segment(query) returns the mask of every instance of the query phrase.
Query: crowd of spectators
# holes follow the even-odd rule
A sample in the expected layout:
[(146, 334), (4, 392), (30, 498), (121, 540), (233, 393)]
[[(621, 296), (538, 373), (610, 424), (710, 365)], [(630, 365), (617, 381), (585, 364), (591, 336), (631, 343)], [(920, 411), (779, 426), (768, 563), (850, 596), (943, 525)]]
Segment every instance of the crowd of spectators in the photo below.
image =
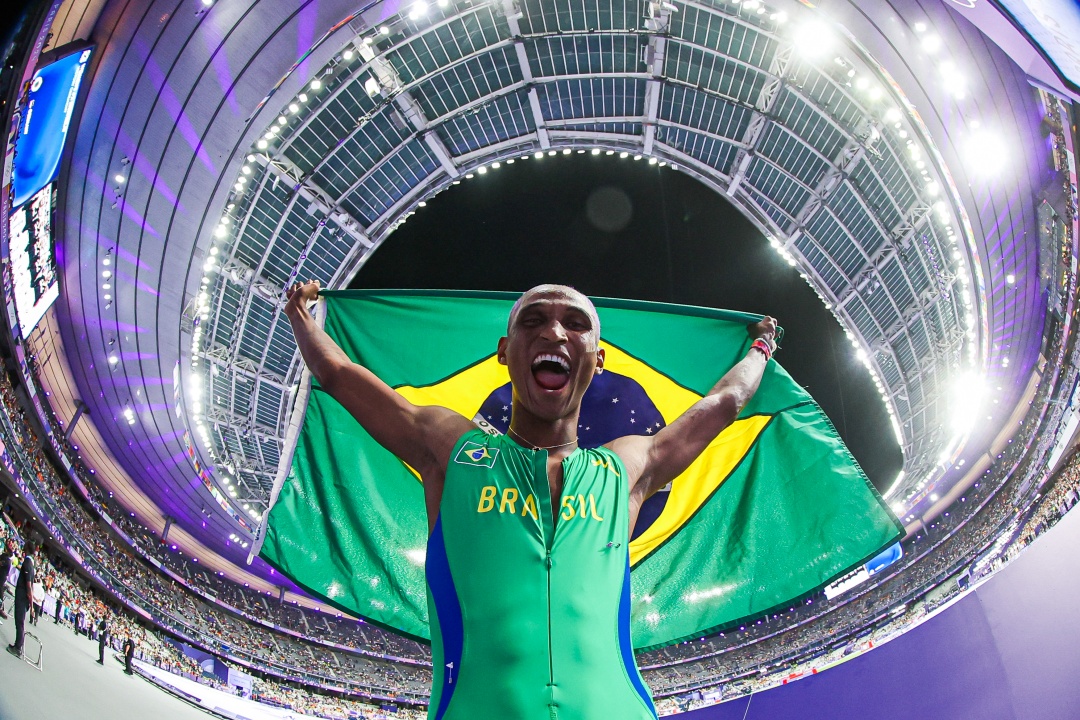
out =
[[(147, 563), (104, 524), (93, 520), (43, 457), (32, 430), (27, 426), (9, 385), (0, 382), (0, 397), (5, 412), (0, 412), (0, 427), (5, 437), (16, 437), (17, 442), (7, 444), (6, 452), (15, 469), (31, 475), (30, 485), (51, 521), (50, 532), (81, 560), (81, 568), (132, 609), (137, 609), (161, 627), (194, 644), (250, 667), (279, 677), (380, 699), (409, 701), (425, 698), (430, 684), (430, 663), (414, 659), (413, 664), (387, 661), (378, 656), (377, 650), (403, 646), (406, 640), (388, 641), (364, 654), (319, 645), (291, 634), (275, 631), (210, 602)], [(255, 612), (261, 607), (267, 610), (261, 622), (265, 624), (271, 608), (282, 605), (277, 598), (267, 599), (252, 592)], [(366, 636), (384, 637), (390, 634), (366, 626), (356, 631), (350, 642), (360, 644)], [(239, 587), (234, 583), (233, 595), (239, 597)], [(333, 616), (319, 614), (328, 621)]]
[[(96, 644), (102, 631), (101, 621), (105, 622), (106, 647), (116, 653), (121, 653), (124, 642), (130, 637), (134, 645), (134, 658), (169, 672), (226, 692), (239, 693), (242, 688), (230, 686), (208, 671), (193, 657), (184, 653), (179, 645), (160, 631), (140, 622), (121, 605), (108, 602), (104, 595), (96, 592), (57, 556), (50, 557), (46, 549), (40, 549), (35, 556), (35, 563), (44, 576), (44, 588), (50, 600), (45, 606), (46, 612), (38, 622), (51, 622), (68, 628)], [(312, 716), (336, 720), (351, 718), (384, 719), (388, 717), (416, 720), (424, 715), (418, 709), (407, 707), (395, 707), (389, 715), (382, 707), (348, 698), (316, 693), (302, 687), (291, 686), (271, 677), (253, 677), (250, 699)], [(22, 547), (23, 523), (0, 522), (0, 546), (10, 541), (17, 547)], [(18, 575), (16, 565), (9, 577)]]
[[(93, 474), (82, 463), (75, 449), (65, 445), (61, 427), (52, 424), (51, 440), (69, 459), (74, 458), (72, 469), (88, 494), (87, 503), (96, 514), (122, 533), (123, 541), (130, 542), (138, 554), (153, 559), (170, 569), (198, 593), (219, 604), (225, 604), (247, 620), (277, 629), (281, 629), (317, 642), (343, 646), (374, 657), (421, 664), (428, 663), (429, 654), (424, 646), (410, 639), (359, 622), (355, 619), (329, 608), (322, 611), (287, 602), (278, 602), (277, 598), (224, 578), (194, 563), (162, 541), (160, 536), (139, 522), (108, 493), (102, 491)], [(21, 448), (38, 447), (39, 442), (5, 377), (0, 382), (0, 395), (14, 430), (19, 431)], [(62, 477), (45, 458), (43, 453), (36, 453), (32, 460), (37, 481), (48, 489), (57, 501), (69, 505), (79, 503), (70, 487), (65, 487)], [(73, 517), (87, 517), (86, 508), (70, 508)]]

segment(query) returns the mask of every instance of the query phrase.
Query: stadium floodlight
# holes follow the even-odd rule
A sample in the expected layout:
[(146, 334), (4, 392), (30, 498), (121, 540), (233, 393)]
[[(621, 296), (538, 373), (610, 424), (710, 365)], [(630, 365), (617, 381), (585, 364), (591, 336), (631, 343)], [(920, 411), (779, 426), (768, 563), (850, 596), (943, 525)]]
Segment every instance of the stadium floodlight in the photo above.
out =
[(968, 137), (963, 147), (965, 159), (969, 167), (975, 175), (981, 178), (993, 177), (1001, 173), (1008, 163), (1008, 150), (1000, 135), (993, 131), (979, 126)]
[(794, 31), (792, 39), (795, 47), (800, 54), (809, 59), (817, 58), (829, 53), (834, 44), (832, 33), (822, 21), (812, 20), (801, 25)]
[(966, 80), (955, 64), (950, 61), (942, 62), (939, 67), (941, 74), (944, 89), (951, 95), (958, 99), (962, 99), (966, 93)]
[(929, 54), (934, 54), (941, 48), (943, 43), (941, 37), (935, 34), (924, 36), (920, 44), (923, 50)]
[(975, 372), (962, 372), (953, 379), (950, 390), (950, 400), (949, 404), (952, 430), (958, 435), (967, 433), (973, 426), (977, 415), (987, 395), (985, 380)]
[(414, 20), (418, 20), (426, 14), (428, 10), (428, 4), (422, 0), (414, 3), (409, 14), (410, 19)]

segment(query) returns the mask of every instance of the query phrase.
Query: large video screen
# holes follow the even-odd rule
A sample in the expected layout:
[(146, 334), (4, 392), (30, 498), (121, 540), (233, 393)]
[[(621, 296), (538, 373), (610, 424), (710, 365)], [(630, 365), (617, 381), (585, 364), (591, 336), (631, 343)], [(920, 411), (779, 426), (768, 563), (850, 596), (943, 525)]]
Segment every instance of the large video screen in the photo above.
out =
[(26, 99), (19, 116), (11, 180), (12, 210), (8, 219), (10, 258), (15, 308), (23, 339), (27, 338), (59, 294), (53, 225), (56, 200), (56, 182), (78, 94), (92, 50), (88, 48), (79, 48), (36, 70), (31, 80)]
[(26, 102), (22, 109), (16, 143), (12, 181), (12, 208), (18, 208), (56, 179), (78, 93), (92, 50), (84, 49), (59, 59), (39, 69), (32, 78)]
[(27, 338), (59, 293), (57, 268), (54, 257), (53, 211), (55, 204), (55, 183), (50, 183), (40, 190), (12, 214), (9, 220), (9, 236), (10, 258), (15, 306), (23, 338)]
[(1080, 17), (1080, 5), (1074, 0), (999, 0), (1005, 9), (1043, 49), (1064, 77), (1076, 86), (1080, 86)]

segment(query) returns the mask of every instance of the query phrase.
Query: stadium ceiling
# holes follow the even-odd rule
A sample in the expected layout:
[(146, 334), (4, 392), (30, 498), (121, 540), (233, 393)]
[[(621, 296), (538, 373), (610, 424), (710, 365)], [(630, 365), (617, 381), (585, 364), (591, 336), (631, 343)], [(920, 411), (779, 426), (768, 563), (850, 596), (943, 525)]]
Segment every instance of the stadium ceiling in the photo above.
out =
[[(1017, 64), (943, 2), (830, 3), (822, 9), (780, 0), (569, 3), (448, 0), (424, 3), (262, 0), (131, 3), (106, 1), (91, 34), (99, 50), (66, 176), (63, 293), (45, 337), (37, 338), (46, 388), (66, 423), (80, 400), (90, 411), (74, 432), (97, 475), (152, 527), (166, 515), (201, 548), (240, 564), (246, 551), (229, 536), (249, 537), (269, 498), (300, 363), (282, 307), (284, 287), (299, 277), (343, 288), (376, 248), (432, 195), (510, 162), (558, 162), (559, 154), (602, 151), (635, 162), (664, 163), (699, 179), (742, 210), (835, 313), (880, 389), (904, 453), (905, 476), (892, 493), (907, 518), (926, 513), (943, 490), (989, 449), (1037, 377), (1047, 304), (1040, 282), (1035, 198), (1048, 181), (1049, 153), (1037, 93)], [(952, 421), (961, 403), (971, 412), (971, 388), (983, 387), (996, 404), (959, 429)]]

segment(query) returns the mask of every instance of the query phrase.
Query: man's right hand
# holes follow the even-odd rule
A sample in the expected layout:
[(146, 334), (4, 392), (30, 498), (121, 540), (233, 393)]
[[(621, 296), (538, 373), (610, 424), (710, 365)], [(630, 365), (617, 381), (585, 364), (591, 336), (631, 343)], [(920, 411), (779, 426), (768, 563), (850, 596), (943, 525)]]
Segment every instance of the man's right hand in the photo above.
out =
[(457, 440), (466, 432), (475, 427), (471, 421), (454, 411), (440, 406), (417, 406), (398, 393), (370, 371), (353, 361), (313, 319), (307, 309), (308, 304), (317, 300), (320, 287), (317, 281), (293, 284), (286, 291), (287, 302), (283, 310), (289, 318), (301, 355), (322, 390), (339, 402), (377, 442), (423, 476), (430, 531), (438, 514), (444, 474)]
[(287, 301), (284, 311), (290, 316), (297, 310), (302, 308), (306, 309), (309, 304), (317, 300), (320, 289), (320, 285), (318, 281), (314, 280), (310, 280), (306, 283), (298, 282), (289, 287), (286, 291), (286, 297)]

